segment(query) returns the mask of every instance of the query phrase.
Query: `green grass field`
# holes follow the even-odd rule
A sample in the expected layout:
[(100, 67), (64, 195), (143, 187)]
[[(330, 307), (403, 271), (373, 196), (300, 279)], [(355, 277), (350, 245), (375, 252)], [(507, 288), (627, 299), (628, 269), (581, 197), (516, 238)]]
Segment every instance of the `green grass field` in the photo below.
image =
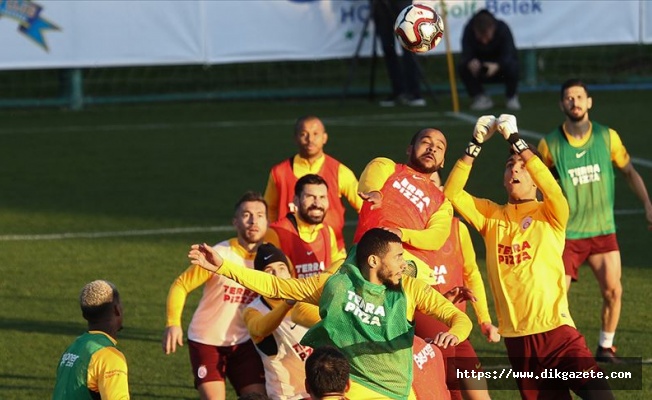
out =
[[(315, 114), (323, 118), (330, 135), (326, 150), (359, 174), (370, 159), (383, 155), (403, 162), (408, 140), (417, 129), (427, 126), (440, 127), (449, 138), (448, 168), (462, 152), (472, 130), (468, 115), (450, 115), (449, 99), (443, 96), (438, 104), (422, 108), (382, 109), (364, 100), (324, 101), (143, 105), (93, 108), (77, 113), (56, 110), (0, 111), (0, 321), (0, 399), (48, 399), (61, 351), (86, 328), (77, 305), (78, 292), (87, 281), (102, 278), (113, 281), (121, 290), (125, 312), (125, 327), (118, 340), (129, 361), (131, 394), (134, 399), (196, 399), (186, 347), (169, 357), (162, 354), (160, 342), (165, 322), (165, 299), (172, 280), (187, 267), (187, 246), (200, 241), (214, 243), (234, 235), (229, 229), (233, 204), (246, 189), (263, 190), (270, 166), (293, 153), (292, 124), (302, 114)], [(652, 359), (652, 344), (648, 312), (652, 283), (648, 252), (652, 237), (645, 224), (641, 206), (621, 178), (617, 184), (618, 229), (623, 261), (624, 305), (616, 342), (622, 355)], [(648, 105), (652, 99), (650, 92), (594, 92), (593, 117), (618, 129), (646, 183), (652, 189), (652, 145), (649, 138)], [(469, 192), (501, 201), (506, 198), (501, 184), (506, 151), (505, 142), (498, 136), (486, 145), (470, 178)], [(573, 286), (570, 296), (572, 315), (592, 349), (597, 342), (601, 301), (594, 278), (583, 268), (580, 283)], [(517, 113), (520, 130), (543, 134), (562, 122), (555, 93), (521, 94), (524, 110)], [(645, 365), (642, 391), (616, 392), (618, 399), (643, 399), (652, 396), (651, 367)], [(487, 345), (475, 326), (472, 340), (481, 356), (504, 356), (504, 344)], [(199, 289), (190, 296), (184, 312), (184, 332), (200, 294)], [(517, 391), (494, 391), (494, 399), (518, 399)], [(480, 259), (485, 251), (477, 233), (472, 232)]]

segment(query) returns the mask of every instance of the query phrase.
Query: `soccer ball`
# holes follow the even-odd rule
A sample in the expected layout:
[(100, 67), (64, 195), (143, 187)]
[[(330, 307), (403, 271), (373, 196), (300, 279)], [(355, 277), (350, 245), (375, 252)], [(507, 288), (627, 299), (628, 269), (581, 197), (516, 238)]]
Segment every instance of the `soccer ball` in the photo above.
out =
[(444, 26), (442, 20), (435, 10), (430, 7), (423, 4), (412, 4), (403, 9), (399, 14), (394, 25), (394, 30), (398, 40), (404, 49), (412, 52), (419, 53), (426, 52), (436, 47), (441, 40), (444, 32)]

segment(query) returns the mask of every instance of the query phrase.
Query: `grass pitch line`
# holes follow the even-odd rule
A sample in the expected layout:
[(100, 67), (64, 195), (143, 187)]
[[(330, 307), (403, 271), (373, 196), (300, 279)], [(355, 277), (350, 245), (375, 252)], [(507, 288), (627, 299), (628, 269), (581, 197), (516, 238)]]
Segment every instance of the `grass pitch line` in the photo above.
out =
[[(130, 124), (86, 125), (73, 125), (43, 128), (0, 129), (0, 135), (23, 134), (86, 133), (90, 130), (95, 132), (148, 131), (175, 130), (187, 128), (194, 129), (205, 129), (265, 126), (286, 126), (290, 129), (296, 121), (295, 119), (269, 119), (267, 120), (242, 120), (212, 121), (188, 123), (152, 123)], [(329, 125), (367, 126), (375, 121), (382, 122), (384, 126), (389, 123), (401, 126), (407, 124), (416, 125), (420, 123), (431, 124), (435, 123), (445, 125), (451, 125), (450, 118), (445, 118), (445, 113), (435, 112), (418, 112), (414, 113), (395, 113), (375, 114), (359, 116), (325, 117), (321, 119)], [(415, 117), (424, 118), (424, 121), (415, 120)], [(396, 119), (405, 119), (405, 121), (396, 121)]]
[[(16, 234), (0, 235), (0, 242), (21, 241), (49, 241), (73, 239), (93, 239), (117, 237), (156, 236), (191, 233), (210, 232), (235, 232), (233, 225), (222, 225), (220, 226), (194, 227), (162, 228), (158, 229), (130, 230), (95, 232), (76, 232), (45, 234), (34, 234), (20, 235)], [(644, 209), (624, 209), (615, 211), (615, 215), (627, 215), (644, 214)], [(357, 220), (350, 220), (345, 222), (345, 226), (351, 227), (357, 225)]]
[[(449, 117), (457, 119), (468, 122), (472, 124), (476, 123), (478, 117), (469, 114), (463, 113), (445, 112)], [(523, 129), (519, 129), (519, 135), (526, 138), (535, 139), (539, 140), (546, 135), (540, 133)], [(641, 158), (635, 157), (631, 157), (632, 163), (638, 165), (648, 168), (652, 168), (652, 160)]]
[(156, 229), (136, 230), (110, 231), (100, 232), (81, 232), (71, 233), (49, 234), (19, 235), (0, 235), (0, 241), (41, 241), (54, 240), (77, 239), (90, 239), (116, 237), (167, 235), (185, 233), (208, 232), (227, 232), (234, 231), (233, 225), (225, 225), (223, 226), (201, 227), (191, 227), (169, 228)]

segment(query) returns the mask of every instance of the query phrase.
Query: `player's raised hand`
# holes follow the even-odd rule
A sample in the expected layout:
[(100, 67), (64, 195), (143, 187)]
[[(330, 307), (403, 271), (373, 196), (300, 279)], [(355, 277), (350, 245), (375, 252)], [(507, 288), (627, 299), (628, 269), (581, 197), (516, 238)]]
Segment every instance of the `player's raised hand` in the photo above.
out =
[(501, 114), (498, 119), (497, 124), (497, 129), (503, 136), (512, 146), (513, 150), (518, 154), (529, 148), (528, 144), (524, 140), (519, 137), (518, 131), (516, 117), (510, 114)]
[(473, 137), (477, 143), (481, 145), (487, 141), (495, 133), (496, 127), (496, 117), (492, 115), (486, 115), (479, 117), (475, 125), (473, 133)]
[(511, 135), (519, 133), (518, 132), (516, 116), (509, 114), (501, 114), (497, 121), (497, 129), (502, 135), (506, 140), (510, 140)]
[(475, 125), (471, 141), (468, 144), (465, 153), (469, 156), (473, 158), (478, 156), (484, 143), (493, 135), (496, 129), (496, 118), (492, 115), (486, 115), (479, 117)]
[(204, 243), (200, 245), (195, 244), (191, 246), (191, 249), (188, 254), (188, 257), (193, 265), (197, 265), (211, 272), (216, 273), (223, 263), (223, 258), (210, 246)]

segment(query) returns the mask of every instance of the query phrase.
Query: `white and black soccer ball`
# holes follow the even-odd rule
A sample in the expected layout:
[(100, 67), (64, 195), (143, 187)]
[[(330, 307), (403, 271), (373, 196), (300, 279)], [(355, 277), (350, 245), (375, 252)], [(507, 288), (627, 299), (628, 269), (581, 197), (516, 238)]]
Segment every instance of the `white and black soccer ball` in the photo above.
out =
[(403, 9), (399, 14), (395, 22), (394, 29), (397, 38), (403, 48), (411, 52), (420, 53), (426, 52), (436, 47), (441, 40), (444, 33), (444, 27), (442, 19), (434, 9), (424, 4), (412, 4)]

